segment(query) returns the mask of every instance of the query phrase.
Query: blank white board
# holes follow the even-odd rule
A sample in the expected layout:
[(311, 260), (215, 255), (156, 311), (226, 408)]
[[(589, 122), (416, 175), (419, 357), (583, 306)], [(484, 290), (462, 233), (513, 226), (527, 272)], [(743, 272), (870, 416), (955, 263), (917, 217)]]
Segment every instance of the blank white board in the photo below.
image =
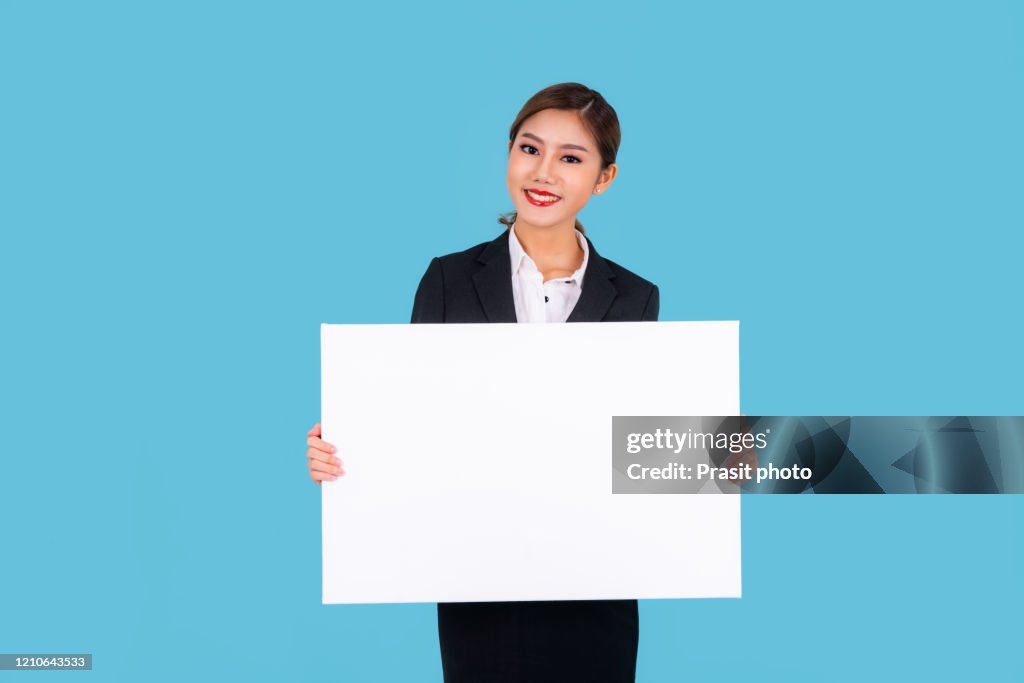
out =
[(322, 438), (336, 445), (347, 475), (322, 484), (323, 603), (375, 603), (739, 597), (741, 592), (739, 495), (612, 495), (612, 417), (616, 415), (736, 415), (739, 408), (738, 322), (638, 322), (632, 323), (372, 325), (322, 325)]

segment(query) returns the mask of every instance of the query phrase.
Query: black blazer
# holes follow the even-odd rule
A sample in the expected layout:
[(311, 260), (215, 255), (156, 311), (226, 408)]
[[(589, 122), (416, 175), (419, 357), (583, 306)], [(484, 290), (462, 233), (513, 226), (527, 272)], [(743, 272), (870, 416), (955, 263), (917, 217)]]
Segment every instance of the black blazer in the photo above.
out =
[[(469, 603), (438, 603), (438, 627), (445, 683), (567, 682), (576, 681), (619, 683), (634, 682), (638, 641), (638, 606), (636, 600), (564, 601)], [(432, 260), (417, 289), (411, 323), (462, 323), (517, 322), (512, 289), (508, 230), (495, 240)], [(599, 255), (588, 238), (589, 256), (580, 297), (567, 322), (658, 320), (659, 292), (655, 285)]]
[[(412, 323), (456, 323), (517, 322), (511, 283), (511, 268), (508, 242), (510, 234), (507, 230), (495, 240), (477, 245), (467, 250), (433, 259), (419, 284), (412, 313)], [(600, 256), (588, 238), (589, 256), (580, 299), (568, 318), (568, 322), (627, 321), (657, 320), (659, 309), (659, 292), (656, 286), (615, 263)]]

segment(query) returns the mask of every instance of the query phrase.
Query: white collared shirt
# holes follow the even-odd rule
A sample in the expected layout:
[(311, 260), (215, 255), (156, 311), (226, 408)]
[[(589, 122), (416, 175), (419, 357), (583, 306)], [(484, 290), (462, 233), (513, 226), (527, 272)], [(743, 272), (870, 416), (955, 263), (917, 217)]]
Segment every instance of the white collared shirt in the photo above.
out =
[(511, 261), (512, 285), (517, 322), (565, 322), (573, 310), (581, 295), (583, 279), (589, 257), (589, 250), (586, 238), (577, 230), (573, 230), (584, 254), (581, 266), (570, 276), (543, 281), (543, 276), (532, 259), (525, 252), (515, 233), (515, 224), (510, 228), (509, 249)]

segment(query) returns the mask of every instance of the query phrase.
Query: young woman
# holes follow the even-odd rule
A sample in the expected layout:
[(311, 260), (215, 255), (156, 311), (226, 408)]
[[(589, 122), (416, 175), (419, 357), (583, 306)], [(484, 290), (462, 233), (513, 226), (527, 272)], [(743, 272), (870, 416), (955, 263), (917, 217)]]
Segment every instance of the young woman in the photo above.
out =
[[(433, 259), (419, 285), (412, 313), (412, 323), (565, 322), (657, 320), (660, 294), (653, 284), (598, 254), (576, 217), (592, 196), (604, 193), (616, 177), (620, 131), (616, 113), (598, 92), (576, 83), (564, 83), (545, 88), (527, 101), (510, 128), (507, 184), (516, 212), (498, 219), (509, 228), (497, 238), (464, 251)], [(444, 678), (447, 683), (487, 681), (634, 681), (638, 638), (638, 616), (636, 600), (609, 600), (438, 604), (438, 621)], [(308, 469), (316, 484), (345, 475), (333, 445), (323, 442), (319, 423), (308, 432)], [(539, 399), (553, 391), (571, 396), (572, 387), (537, 387)], [(516, 372), (513, 361), (505, 362), (508, 374)]]

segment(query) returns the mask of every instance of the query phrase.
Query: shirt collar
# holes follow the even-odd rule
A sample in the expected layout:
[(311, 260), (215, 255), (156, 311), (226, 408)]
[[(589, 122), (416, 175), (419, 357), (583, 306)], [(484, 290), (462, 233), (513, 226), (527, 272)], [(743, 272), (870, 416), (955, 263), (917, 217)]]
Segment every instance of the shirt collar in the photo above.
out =
[[(510, 227), (509, 244), (509, 249), (512, 275), (515, 275), (521, 268), (525, 267), (533, 271), (537, 271), (536, 265), (523, 248), (515, 233), (515, 223)], [(578, 230), (573, 229), (584, 255), (581, 265), (568, 279), (574, 280), (581, 287), (589, 259), (589, 248), (586, 237)]]

